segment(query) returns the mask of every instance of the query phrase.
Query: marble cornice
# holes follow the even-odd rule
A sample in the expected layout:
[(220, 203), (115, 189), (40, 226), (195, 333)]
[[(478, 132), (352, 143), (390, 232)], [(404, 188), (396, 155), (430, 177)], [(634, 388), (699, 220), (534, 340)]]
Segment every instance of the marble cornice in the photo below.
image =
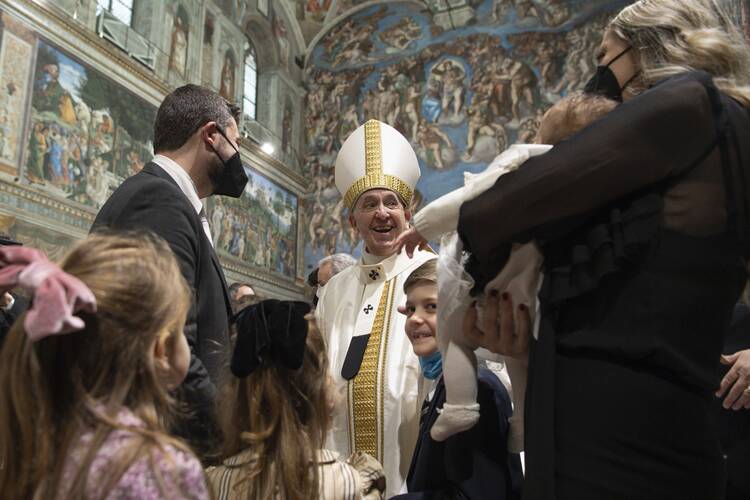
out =
[[(31, 187), (16, 183), (0, 182), (0, 200), (6, 211), (22, 214), (37, 221), (52, 221), (57, 224), (61, 224), (83, 235), (87, 234), (95, 216), (94, 209), (82, 208), (73, 202), (61, 200), (51, 197), (47, 194)], [(54, 226), (54, 229), (60, 231), (66, 228)]]
[(241, 260), (223, 255), (219, 255), (223, 267), (227, 270), (244, 275), (252, 279), (264, 282), (292, 293), (302, 295), (304, 285), (304, 281), (299, 278), (295, 279), (289, 278), (282, 278), (271, 273), (267, 272), (261, 271), (254, 267), (246, 264)]

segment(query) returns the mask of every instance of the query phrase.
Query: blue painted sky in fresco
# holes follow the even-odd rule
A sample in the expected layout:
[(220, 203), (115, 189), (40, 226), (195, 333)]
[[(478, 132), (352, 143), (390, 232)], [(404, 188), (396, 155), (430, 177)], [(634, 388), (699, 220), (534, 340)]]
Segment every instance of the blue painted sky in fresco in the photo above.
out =
[(54, 47), (40, 40), (39, 45), (53, 54), (57, 59), (60, 72), (58, 80), (61, 86), (70, 93), (75, 100), (80, 100), (79, 90), (82, 83), (86, 78), (86, 70), (84, 66), (75, 61)]

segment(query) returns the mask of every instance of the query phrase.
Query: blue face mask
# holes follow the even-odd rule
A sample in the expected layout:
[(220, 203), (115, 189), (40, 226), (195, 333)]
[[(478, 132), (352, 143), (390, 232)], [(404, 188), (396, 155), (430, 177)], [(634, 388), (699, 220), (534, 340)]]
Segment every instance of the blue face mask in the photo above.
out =
[(440, 351), (437, 351), (429, 356), (419, 357), (420, 366), (425, 377), (430, 380), (436, 380), (442, 373), (442, 359)]

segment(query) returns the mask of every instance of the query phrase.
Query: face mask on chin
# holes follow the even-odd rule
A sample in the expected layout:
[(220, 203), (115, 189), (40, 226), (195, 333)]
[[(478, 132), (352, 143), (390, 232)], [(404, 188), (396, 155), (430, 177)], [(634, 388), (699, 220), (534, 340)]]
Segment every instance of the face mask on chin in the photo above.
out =
[(621, 52), (605, 65), (601, 65), (597, 66), (596, 72), (586, 84), (584, 88), (584, 92), (590, 94), (597, 94), (622, 103), (622, 92), (636, 77), (640, 72), (637, 72), (621, 87), (614, 73), (610, 68), (613, 63), (633, 48), (629, 47)]
[(430, 355), (418, 358), (424, 377), (430, 380), (436, 380), (442, 373), (442, 357), (440, 351), (437, 351)]
[(234, 146), (221, 128), (217, 126), (217, 130), (236, 151), (228, 160), (224, 161), (215, 148), (211, 146), (214, 152), (222, 163), (222, 168), (217, 172), (210, 174), (210, 179), (213, 184), (213, 195), (222, 195), (237, 198), (241, 196), (248, 181), (248, 178), (241, 160), (239, 151)]

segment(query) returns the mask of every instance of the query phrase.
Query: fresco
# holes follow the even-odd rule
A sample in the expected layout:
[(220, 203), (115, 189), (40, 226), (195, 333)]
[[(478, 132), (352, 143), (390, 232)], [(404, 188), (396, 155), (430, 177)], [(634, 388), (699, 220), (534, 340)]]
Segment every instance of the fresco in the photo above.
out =
[[(87, 233), (94, 213), (124, 179), (140, 171), (153, 155), (152, 134), (156, 108), (61, 49), (47, 42), (22, 22), (0, 10), (0, 171), (19, 177), (19, 183), (34, 188), (29, 190), (13, 182), (0, 181), (0, 230), (30, 246), (40, 248), (53, 258), (59, 258), (78, 239)], [(297, 261), (298, 197), (255, 171), (247, 170), (250, 181), (241, 199), (214, 198), (208, 207), (217, 249), (223, 262), (235, 264), (234, 271), (257, 269), (274, 275), (291, 290), (295, 285)], [(216, 17), (206, 20), (209, 29), (202, 40), (203, 61), (213, 61), (212, 54), (217, 54), (213, 74), (207, 64), (203, 75), (229, 95), (236, 94), (238, 83), (235, 78), (241, 63), (233, 49), (217, 44)], [(185, 47), (190, 44), (187, 11), (181, 5), (170, 12), (175, 30), (167, 35), (167, 71), (177, 76), (192, 69), (186, 63)], [(293, 148), (294, 109), (289, 98), (282, 98), (280, 120), (285, 127), (285, 148)], [(290, 25), (274, 12), (278, 41), (280, 53), (291, 61), (291, 49), (284, 50)], [(222, 0), (218, 6), (241, 14), (248, 7), (245, 0)]]
[(207, 11), (205, 16), (203, 34), (201, 74), (202, 82), (211, 86), (213, 86), (213, 69), (214, 47), (215, 20), (213, 15)]
[(14, 216), (10, 215), (0, 214), (0, 233), (8, 234), (13, 239), (22, 243), (26, 246), (42, 250), (52, 261), (59, 261), (77, 240), (76, 238), (21, 220)]
[(231, 49), (227, 49), (224, 54), (221, 72), (219, 94), (230, 102), (235, 102), (235, 82), (236, 66), (234, 54)]
[(297, 16), (300, 21), (304, 20), (319, 23), (323, 23), (334, 0), (296, 0), (297, 12)]
[(295, 11), (297, 21), (301, 29), (306, 42), (309, 43), (320, 31), (325, 25), (352, 8), (369, 0), (293, 0), (293, 4)]
[(28, 83), (31, 63), (32, 45), (8, 31), (2, 31), (2, 45), (0, 49), (0, 94), (0, 160), (14, 167), (18, 166), (22, 133), (26, 90)]
[(222, 256), (228, 256), (259, 269), (293, 279), (296, 273), (296, 255), (298, 200), (296, 196), (252, 169), (246, 168), (249, 180), (243, 195), (237, 199), (225, 197), (211, 197), (208, 201), (208, 216), (213, 233), (214, 246)]
[(282, 13), (280, 12), (281, 7), (274, 3), (271, 12), (271, 27), (278, 51), (279, 57), (279, 62), (280, 66), (287, 68), (289, 67), (291, 52), (290, 42), (288, 38), (288, 29)]
[(23, 134), (30, 76), (34, 42), (33, 33), (19, 25), (13, 18), (0, 12), (0, 72), (0, 170), (17, 177), (23, 142)]
[(57, 197), (65, 198), (94, 207), (100, 206), (124, 179), (138, 172), (152, 156), (151, 136), (156, 109), (152, 106), (40, 39), (38, 45), (30, 113), (30, 123), (25, 158), (25, 179)]
[(594, 54), (607, 20), (629, 2), (624, 0), (480, 0), (471, 2), (474, 17), (466, 27), (446, 31), (434, 23), (429, 11), (408, 3), (394, 2), (370, 6), (343, 20), (321, 39), (313, 50), (306, 74), (307, 94), (305, 169), (313, 183), (310, 195), (303, 201), (306, 227), (305, 264), (306, 272), (323, 256), (338, 251), (359, 254), (356, 235), (349, 227), (341, 198), (333, 183), (333, 167), (336, 153), (350, 132), (371, 117), (396, 126), (409, 140), (417, 153), (422, 171), (415, 202), (424, 204), (461, 185), (464, 172), (480, 172), (496, 155), (512, 143), (533, 141), (540, 117), (551, 104), (571, 90), (580, 89), (595, 69)]
[(178, 4), (177, 9), (173, 16), (168, 63), (168, 75), (176, 75), (180, 77), (185, 77), (186, 73), (189, 34), (190, 28), (187, 12), (183, 6)]
[(217, 3), (219, 4), (224, 14), (231, 19), (239, 20), (243, 19), (246, 12), (248, 0), (219, 0)]

